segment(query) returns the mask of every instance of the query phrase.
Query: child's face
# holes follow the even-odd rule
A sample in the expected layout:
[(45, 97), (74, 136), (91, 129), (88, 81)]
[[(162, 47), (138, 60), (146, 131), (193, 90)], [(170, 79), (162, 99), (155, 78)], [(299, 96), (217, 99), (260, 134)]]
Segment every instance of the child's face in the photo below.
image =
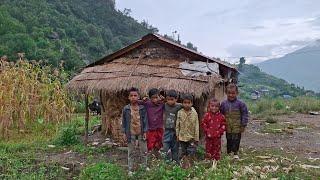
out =
[(217, 113), (219, 111), (220, 107), (219, 103), (217, 102), (213, 102), (209, 104), (209, 111), (213, 113)]
[(130, 103), (137, 103), (139, 98), (139, 96), (138, 92), (132, 91), (129, 93), (129, 98), (128, 96)]
[(234, 101), (237, 97), (238, 93), (236, 89), (235, 88), (231, 88), (227, 90), (227, 99), (230, 101)]
[(151, 102), (155, 104), (158, 104), (160, 100), (159, 94), (154, 94), (156, 95), (152, 95), (151, 98)]
[(167, 104), (171, 106), (174, 106), (176, 104), (177, 100), (175, 97), (173, 97), (167, 96), (166, 99)]
[(193, 105), (191, 100), (186, 99), (184, 100), (183, 100), (182, 104), (184, 109), (186, 110), (190, 110), (192, 106)]

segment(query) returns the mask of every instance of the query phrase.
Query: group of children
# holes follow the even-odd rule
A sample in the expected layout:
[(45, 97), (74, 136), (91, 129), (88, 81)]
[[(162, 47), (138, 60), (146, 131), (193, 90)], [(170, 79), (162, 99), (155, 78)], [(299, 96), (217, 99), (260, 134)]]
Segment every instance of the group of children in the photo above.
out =
[[(241, 137), (241, 134), (244, 130), (248, 121), (248, 111), (246, 105), (241, 101), (237, 99), (238, 87), (234, 84), (227, 85), (227, 99), (221, 103), (215, 99), (211, 99), (208, 104), (207, 111), (199, 124), (198, 115), (193, 106), (193, 96), (189, 94), (183, 94), (181, 97), (182, 103), (177, 103), (178, 97), (178, 93), (174, 90), (169, 90), (166, 94), (165, 98), (160, 95), (160, 90), (153, 88), (148, 93), (149, 99), (139, 100), (139, 92), (137, 88), (131, 88), (129, 91), (129, 99), (130, 103), (123, 108), (122, 117), (122, 128), (124, 135), (124, 139), (128, 144), (128, 160), (129, 174), (134, 168), (134, 163), (140, 163), (147, 167), (147, 154), (153, 154), (159, 157), (161, 149), (165, 154), (167, 159), (178, 163), (180, 159), (186, 156), (190, 156), (195, 155), (199, 139), (200, 128), (204, 131), (205, 139), (206, 159), (220, 160), (221, 144), (221, 137), (226, 130), (227, 146), (227, 154), (234, 153), (234, 158), (239, 158), (238, 154)], [(179, 157), (179, 146), (181, 150)]]

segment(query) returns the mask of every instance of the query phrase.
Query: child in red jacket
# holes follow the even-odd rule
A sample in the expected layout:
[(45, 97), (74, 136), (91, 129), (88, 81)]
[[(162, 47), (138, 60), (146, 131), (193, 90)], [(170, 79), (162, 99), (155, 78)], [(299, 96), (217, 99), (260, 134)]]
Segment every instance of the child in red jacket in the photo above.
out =
[(201, 126), (204, 131), (205, 135), (205, 140), (206, 158), (215, 160), (219, 160), (220, 159), (221, 147), (221, 137), (224, 133), (226, 124), (225, 119), (225, 117), (221, 114), (219, 110), (220, 108), (220, 103), (219, 101), (215, 99), (211, 99), (209, 102), (208, 107), (208, 112), (205, 114), (201, 123)]

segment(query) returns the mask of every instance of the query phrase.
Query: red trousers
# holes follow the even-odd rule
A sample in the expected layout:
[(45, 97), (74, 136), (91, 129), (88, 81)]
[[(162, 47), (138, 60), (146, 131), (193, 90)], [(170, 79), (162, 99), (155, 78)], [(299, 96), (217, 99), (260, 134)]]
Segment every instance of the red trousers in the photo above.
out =
[(221, 138), (208, 138), (204, 139), (206, 140), (205, 144), (206, 152), (206, 158), (211, 159), (218, 160), (220, 159), (221, 151)]
[(161, 128), (160, 128), (153, 130), (149, 130), (147, 133), (147, 147), (148, 151), (156, 150), (160, 150), (162, 148), (163, 144), (162, 145), (163, 133), (163, 129)]

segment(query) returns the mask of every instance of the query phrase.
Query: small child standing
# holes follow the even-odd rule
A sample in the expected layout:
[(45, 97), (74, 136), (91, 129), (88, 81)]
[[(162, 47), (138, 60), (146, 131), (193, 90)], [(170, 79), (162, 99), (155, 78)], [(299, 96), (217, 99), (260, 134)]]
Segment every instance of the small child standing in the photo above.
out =
[(124, 140), (128, 142), (128, 164), (129, 174), (132, 174), (132, 172), (136, 167), (137, 165), (142, 163), (146, 168), (147, 164), (147, 157), (146, 142), (147, 120), (146, 110), (144, 106), (138, 104), (139, 93), (137, 88), (131, 88), (129, 91), (129, 97), (130, 104), (126, 105), (123, 109), (122, 114), (122, 131), (124, 134)]
[(185, 156), (195, 155), (196, 151), (196, 148), (199, 141), (199, 124), (198, 115), (195, 109), (192, 107), (193, 103), (193, 99), (192, 95), (188, 94), (186, 94), (182, 96), (182, 105), (183, 107), (178, 113), (176, 125), (176, 130), (177, 138), (181, 147), (181, 155), (182, 159)]
[(167, 156), (167, 159), (170, 160), (177, 162), (179, 161), (178, 154), (178, 145), (176, 133), (176, 125), (177, 115), (178, 111), (182, 108), (182, 105), (178, 103), (177, 102), (178, 95), (176, 91), (174, 90), (169, 90), (166, 94), (166, 100), (164, 114), (164, 126), (165, 128), (163, 140), (163, 149)]
[(205, 114), (201, 123), (201, 126), (204, 131), (205, 135), (205, 141), (206, 157), (207, 159), (220, 160), (221, 148), (221, 137), (223, 134), (225, 130), (225, 120), (224, 116), (220, 113), (220, 103), (219, 101), (215, 99), (211, 99), (209, 102), (208, 107), (208, 112)]
[(243, 133), (248, 122), (248, 110), (246, 104), (237, 98), (238, 94), (238, 87), (234, 84), (229, 84), (226, 89), (227, 96), (227, 100), (223, 101), (220, 108), (221, 113), (225, 116), (226, 120), (226, 124), (227, 128), (226, 132), (227, 144), (227, 153), (229, 154), (233, 152), (234, 154), (234, 159), (239, 159), (238, 153), (241, 139), (241, 133)]
[(150, 99), (143, 103), (145, 105), (147, 113), (148, 124), (147, 139), (147, 146), (149, 153), (150, 151), (157, 156), (160, 156), (159, 151), (162, 147), (163, 146), (162, 142), (163, 134), (163, 121), (164, 107), (164, 103), (160, 97), (160, 92), (157, 88), (154, 88), (150, 89), (148, 94)]

